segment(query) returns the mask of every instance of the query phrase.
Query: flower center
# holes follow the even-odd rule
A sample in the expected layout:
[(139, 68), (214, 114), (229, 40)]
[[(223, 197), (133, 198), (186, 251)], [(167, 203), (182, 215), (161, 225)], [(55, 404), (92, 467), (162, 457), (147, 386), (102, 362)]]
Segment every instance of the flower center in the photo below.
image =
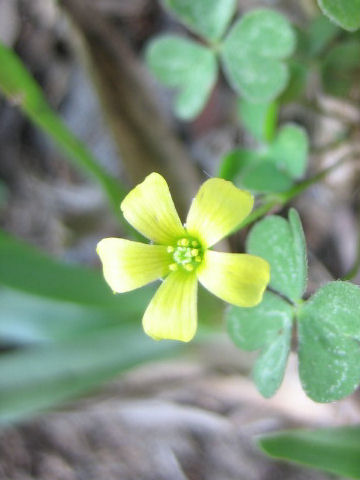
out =
[(167, 249), (168, 253), (172, 254), (173, 263), (168, 264), (171, 271), (175, 271), (181, 268), (189, 272), (193, 271), (201, 264), (203, 256), (202, 248), (199, 242), (196, 239), (188, 237), (190, 238), (182, 238), (178, 240), (175, 246), (168, 246)]

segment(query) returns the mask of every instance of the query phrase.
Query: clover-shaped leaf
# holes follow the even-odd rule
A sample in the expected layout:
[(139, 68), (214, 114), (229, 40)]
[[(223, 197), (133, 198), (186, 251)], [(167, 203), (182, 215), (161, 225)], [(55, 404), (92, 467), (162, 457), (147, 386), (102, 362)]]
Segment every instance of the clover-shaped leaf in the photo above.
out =
[(248, 167), (244, 172), (240, 184), (247, 189), (256, 192), (268, 193), (275, 192), (282, 192), (287, 190), (291, 187), (293, 183), (290, 177), (282, 172), (274, 165), (267, 160), (260, 156), (257, 162), (250, 165)]
[(360, 288), (350, 283), (337, 281), (328, 284), (322, 288), (301, 308), (299, 316), (299, 351), (300, 375), (303, 387), (309, 397), (318, 402), (329, 402), (337, 400), (353, 392), (360, 382)]
[(239, 116), (246, 130), (250, 132), (259, 142), (268, 142), (272, 141), (275, 133), (278, 109), (276, 102), (251, 102), (245, 99), (239, 99), (237, 107)]
[(196, 33), (211, 41), (216, 41), (222, 37), (234, 13), (236, 5), (236, 0), (163, 0), (165, 6), (175, 14), (179, 20), (180, 20)]
[(298, 179), (304, 175), (307, 166), (308, 152), (309, 148), (308, 137), (304, 129), (296, 125), (288, 124), (283, 127), (278, 133), (273, 143), (270, 147), (267, 156), (271, 158), (279, 169), (289, 174), (291, 178)]
[(299, 216), (295, 209), (290, 209), (288, 221), (279, 216), (269, 216), (257, 223), (250, 233), (247, 240), (247, 251), (252, 254), (257, 255), (265, 259), (270, 263), (271, 271), (270, 285), (273, 289), (295, 302), (300, 300), (306, 288), (307, 282), (307, 268), (306, 245), (303, 230)]
[(293, 316), (293, 307), (287, 302), (270, 292), (266, 292), (261, 304), (253, 308), (247, 308), (231, 307), (227, 316), (229, 335), (237, 346), (245, 350), (261, 350), (253, 371), (253, 377), (256, 385), (261, 394), (267, 398), (272, 396), (278, 389), (282, 381), (290, 348)]
[(281, 192), (290, 188), (293, 182), (289, 176), (283, 173), (272, 163), (265, 159), (255, 151), (243, 149), (235, 149), (227, 154), (222, 161), (219, 172), (219, 176), (225, 179), (230, 180), (239, 187), (245, 188), (254, 192)]
[(333, 21), (339, 25), (343, 28), (350, 31), (354, 31), (360, 28), (360, 0), (318, 0), (319, 5), (323, 12)]
[(152, 41), (149, 45), (146, 54), (146, 59), (149, 66), (156, 78), (164, 84), (170, 87), (178, 88), (180, 92), (177, 97), (175, 107), (176, 114), (181, 118), (185, 120), (192, 119), (201, 111), (205, 104), (215, 83), (217, 74), (217, 64), (214, 53), (206, 47), (192, 41), (173, 35), (165, 35)]
[(231, 84), (240, 94), (253, 101), (268, 101), (274, 98), (285, 88), (288, 78), (288, 71), (286, 66), (282, 61), (292, 54), (295, 47), (295, 35), (289, 22), (280, 14), (270, 10), (262, 9), (248, 13), (234, 25), (225, 40), (222, 49), (221, 54), (225, 70)]
[[(304, 174), (307, 166), (308, 156), (308, 137), (304, 129), (296, 125), (287, 124), (277, 134), (273, 142), (254, 151), (240, 149), (236, 149), (228, 153), (222, 160), (219, 172), (220, 176), (234, 182), (237, 186), (246, 188), (254, 192), (269, 193), (286, 191), (292, 186), (295, 180), (301, 178)], [(268, 135), (271, 135), (274, 113), (266, 113), (273, 109), (267, 104), (253, 104), (247, 102), (239, 104), (243, 107), (239, 113), (244, 116), (245, 126), (260, 138), (267, 122)], [(245, 120), (247, 112), (251, 112), (250, 117)], [(265, 118), (270, 116), (270, 120)]]
[(338, 35), (340, 30), (339, 27), (332, 22), (326, 17), (322, 15), (320, 15), (311, 21), (307, 29), (304, 40), (304, 50), (305, 55), (314, 56), (321, 54), (324, 50), (334, 39)]

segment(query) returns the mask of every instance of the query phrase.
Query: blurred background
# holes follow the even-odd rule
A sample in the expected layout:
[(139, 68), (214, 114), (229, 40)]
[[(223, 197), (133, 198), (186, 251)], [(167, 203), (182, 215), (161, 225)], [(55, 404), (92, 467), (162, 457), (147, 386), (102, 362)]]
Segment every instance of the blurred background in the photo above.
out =
[[(132, 234), (108, 203), (101, 174), (89, 175), (70, 159), (62, 142), (58, 148), (40, 123), (36, 125), (20, 110), (21, 99), (0, 96), (0, 479), (9, 480), (198, 480), (327, 479), (333, 476), (275, 462), (262, 455), (253, 442), (257, 434), (298, 426), (332, 426), (360, 421), (358, 394), (335, 404), (316, 404), (304, 396), (298, 379), (295, 358), (291, 357), (284, 384), (272, 400), (263, 400), (252, 384), (250, 375), (254, 354), (239, 352), (228, 338), (222, 321), (223, 305), (204, 291), (199, 292), (201, 329), (193, 344), (185, 347), (174, 342), (154, 342), (146, 338), (141, 329), (141, 317), (154, 290), (154, 285), (123, 296), (113, 296), (102, 279), (95, 247), (100, 238)], [(166, 176), (182, 219), (201, 181), (218, 173), (221, 158), (235, 146), (252, 146), (253, 141), (242, 127), (236, 113), (236, 96), (221, 76), (204, 111), (194, 122), (178, 122), (171, 113), (174, 93), (160, 86), (146, 69), (143, 59), (146, 43), (157, 34), (167, 32), (189, 33), (154, 0), (0, 0), (0, 41), (15, 50), (42, 89), (47, 100), (71, 132), (89, 148), (81, 158), (95, 158), (106, 174), (119, 180), (119, 196), (154, 170)], [(341, 31), (323, 60), (304, 73), (299, 95), (284, 99), (279, 121), (294, 121), (306, 128), (311, 140), (310, 177), (345, 155), (358, 155), (360, 110), (359, 69), (360, 35), (352, 34), (349, 55), (333, 50), (349, 43), (349, 34)], [(309, 248), (310, 278), (309, 295), (322, 284), (351, 270), (358, 256), (358, 224), (360, 180), (358, 161), (345, 163), (294, 201), (301, 215)], [(295, 23), (299, 36), (319, 13), (315, 1), (238, 0), (239, 14), (259, 6), (274, 7)], [(229, 249), (243, 250), (246, 231), (231, 237)]]

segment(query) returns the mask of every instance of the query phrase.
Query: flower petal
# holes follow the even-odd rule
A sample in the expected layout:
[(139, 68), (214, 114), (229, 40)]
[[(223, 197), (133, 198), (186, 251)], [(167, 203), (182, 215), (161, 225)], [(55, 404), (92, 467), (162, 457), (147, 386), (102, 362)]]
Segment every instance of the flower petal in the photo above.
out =
[(157, 243), (164, 244), (169, 244), (177, 238), (184, 236), (185, 231), (182, 225), (172, 200), (168, 186), (164, 178), (155, 172), (145, 178), (145, 180), (130, 191), (121, 204), (121, 209), (127, 221), (143, 235)]
[(163, 276), (168, 273), (169, 257), (165, 246), (157, 245), (151, 245), (115, 238), (105, 238), (98, 243), (97, 248), (97, 252), (103, 264), (103, 273), (106, 281), (114, 292), (121, 293), (129, 291), (138, 288)]
[(204, 247), (210, 247), (228, 234), (238, 226), (248, 215), (252, 209), (253, 205), (253, 198), (250, 193), (237, 188), (229, 181), (217, 178), (213, 178), (208, 180), (202, 185), (192, 203), (186, 222), (186, 229), (190, 235), (199, 238)]
[(155, 294), (146, 311), (143, 318), (143, 328), (148, 335), (156, 339), (172, 339), (187, 342), (191, 340), (195, 334), (197, 326), (197, 279), (195, 274), (181, 271), (177, 271), (170, 274), (164, 281)]
[(208, 250), (205, 254), (202, 266), (199, 267), (198, 274), (199, 281), (210, 291), (217, 296), (229, 303), (242, 307), (251, 307), (256, 305), (261, 302), (263, 293), (270, 279), (270, 268), (268, 263), (260, 257), (246, 254), (237, 254), (217, 252)]

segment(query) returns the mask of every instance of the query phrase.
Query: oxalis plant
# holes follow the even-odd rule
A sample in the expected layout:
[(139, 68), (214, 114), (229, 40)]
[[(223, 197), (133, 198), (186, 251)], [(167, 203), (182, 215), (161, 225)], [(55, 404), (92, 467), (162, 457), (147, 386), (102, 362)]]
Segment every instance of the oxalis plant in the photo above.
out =
[[(337, 1), (319, 0), (319, 6), (334, 24), (321, 17), (311, 25), (301, 46), (296, 46), (298, 36), (287, 19), (279, 13), (268, 9), (253, 10), (233, 20), (236, 2), (231, 0), (210, 1), (164, 0), (163, 5), (195, 35), (163, 35), (152, 40), (148, 46), (146, 56), (148, 67), (160, 83), (176, 90), (174, 113), (182, 120), (192, 120), (203, 110), (221, 71), (238, 98), (237, 105), (238, 116), (244, 127), (257, 143), (258, 147), (251, 149), (237, 148), (225, 155), (220, 164), (219, 176), (232, 182), (241, 189), (247, 189), (260, 199), (258, 208), (245, 224), (260, 218), (275, 205), (283, 205), (329, 172), (325, 170), (311, 180), (302, 180), (306, 172), (309, 153), (309, 142), (306, 130), (295, 124), (277, 125), (279, 105), (300, 95), (306, 81), (307, 69), (317, 55), (325, 50), (338, 33), (337, 24), (351, 32), (360, 27), (360, 1)], [(316, 402), (331, 402), (349, 395), (359, 386), (360, 378), (360, 288), (349, 281), (337, 280), (322, 286), (310, 298), (306, 297), (308, 272), (306, 240), (298, 212), (291, 207), (286, 218), (273, 214), (258, 221), (247, 237), (246, 248), (249, 255), (266, 260), (270, 266), (270, 279), (268, 288), (257, 305), (246, 307), (230, 295), (218, 295), (233, 305), (228, 308), (226, 315), (228, 334), (239, 349), (259, 352), (253, 371), (253, 379), (260, 393), (267, 398), (275, 394), (282, 382), (291, 346), (295, 338), (301, 383), (306, 394)], [(360, 435), (357, 427), (309, 432), (294, 431), (261, 438), (259, 444), (270, 455), (303, 463), (351, 477), (360, 478)], [(341, 84), (338, 63), (343, 55), (345, 77), (356, 68), (359, 51), (359, 45), (345, 42), (328, 52), (321, 73), (324, 85), (332, 94), (348, 88)], [(238, 289), (247, 288), (257, 274), (255, 267), (241, 279), (234, 277), (228, 265), (218, 263), (220, 274), (212, 282), (212, 287), (222, 280), (230, 292), (233, 288), (231, 281), (238, 281)], [(222, 204), (224, 192), (219, 191), (212, 202)], [(209, 213), (204, 211), (199, 226), (206, 224)], [(258, 271), (257, 285), (266, 278)], [(211, 273), (211, 267), (205, 264), (205, 271)], [(234, 202), (233, 209), (242, 208)], [(201, 264), (198, 275), (201, 283)], [(330, 78), (335, 75), (339, 82)]]
[[(295, 29), (281, 13), (267, 9), (255, 9), (234, 20), (236, 2), (232, 0), (212, 1), (163, 0), (164, 7), (197, 36), (163, 35), (151, 40), (146, 50), (146, 62), (159, 82), (175, 89), (174, 113), (183, 120), (193, 119), (202, 111), (216, 82), (220, 68), (231, 88), (239, 95), (237, 110), (244, 126), (257, 142), (258, 147), (254, 149), (237, 148), (225, 155), (220, 164), (219, 176), (252, 193), (260, 199), (260, 205), (246, 222), (240, 189), (231, 199), (231, 187), (220, 187), (214, 188), (211, 201), (210, 183), (205, 182), (199, 193), (206, 191), (209, 199), (205, 209), (198, 216), (198, 231), (191, 220), (185, 227), (197, 238), (215, 223), (219, 230), (232, 211), (233, 220), (221, 237), (226, 235), (242, 222), (251, 223), (278, 203), (285, 203), (309, 185), (307, 181), (300, 182), (306, 171), (309, 153), (309, 143), (306, 131), (296, 124), (277, 125), (278, 100), (281, 95), (293, 93), (287, 89), (292, 81), (290, 57), (295, 54), (297, 41)], [(236, 301), (230, 292), (236, 290), (231, 281), (237, 282), (239, 291), (250, 287), (253, 277), (258, 288), (266, 282), (264, 272), (260, 269), (257, 277), (256, 266), (252, 267), (253, 276), (238, 266), (217, 263), (218, 272), (211, 272), (210, 265), (205, 268), (206, 275), (217, 277), (212, 280), (213, 290), (225, 290), (220, 297), (233, 304), (227, 311), (226, 316), (229, 336), (240, 349), (260, 351), (253, 373), (253, 379), (260, 393), (267, 398), (273, 396), (281, 384), (294, 335), (298, 346), (299, 370), (302, 385), (307, 395), (316, 402), (330, 402), (351, 394), (360, 383), (360, 289), (350, 282), (338, 280), (323, 286), (309, 298), (305, 298), (307, 287), (307, 248), (300, 217), (296, 209), (290, 208), (287, 219), (277, 215), (265, 216), (251, 229), (246, 242), (247, 254), (267, 261), (270, 266), (270, 282), (262, 300), (253, 306)], [(358, 28), (359, 10), (353, 5), (348, 12), (344, 5), (357, 2), (342, 2), (342, 8), (334, 2), (319, 3), (328, 15), (346, 28)], [(337, 31), (336, 25), (323, 23), (323, 47)], [(139, 195), (137, 206), (139, 216), (150, 219), (142, 208)], [(310, 57), (315, 47), (310, 42), (305, 52)], [(101, 254), (106, 244), (100, 244), (100, 255), (108, 258), (108, 252)], [(239, 277), (244, 271), (244, 278), (233, 277), (237, 269)], [(138, 186), (131, 195), (135, 199), (135, 192), (145, 187)], [(204, 275), (199, 264), (199, 281)], [(196, 196), (189, 216), (198, 201)], [(182, 322), (180, 310), (177, 321)], [(179, 231), (175, 238), (181, 238)]]
[[(179, 342), (154, 342), (165, 339), (189, 342), (196, 334), (198, 313), (197, 292), (199, 283), (227, 304), (225, 314), (228, 334), (238, 348), (258, 352), (252, 378), (260, 394), (267, 398), (275, 394), (282, 382), (289, 354), (292, 349), (298, 353), (300, 379), (306, 394), (315, 402), (333, 402), (351, 394), (360, 384), (360, 288), (350, 281), (358, 271), (358, 263), (347, 276), (322, 286), (309, 297), (307, 293), (308, 270), (306, 241), (299, 213), (293, 208), (288, 208), (287, 217), (273, 214), (338, 167), (345, 158), (312, 177), (308, 175), (309, 141), (306, 129), (295, 123), (279, 123), (279, 110), (288, 102), (303, 98), (307, 81), (315, 69), (327, 94), (345, 96), (351, 88), (359, 65), (360, 49), (357, 37), (348, 34), (360, 28), (360, 0), (319, 0), (318, 5), (323, 13), (304, 29), (294, 26), (279, 12), (268, 9), (254, 9), (236, 18), (236, 0), (163, 0), (162, 5), (184, 28), (182, 34), (166, 34), (152, 39), (145, 50), (145, 61), (155, 78), (174, 93), (174, 114), (182, 121), (194, 120), (204, 109), (221, 74), (234, 94), (238, 119), (252, 140), (250, 149), (240, 145), (220, 158), (217, 174), (203, 183), (192, 202), (184, 226), (180, 221), (165, 178), (155, 171), (129, 192), (104, 170), (85, 146), (77, 140), (47, 103), (41, 90), (15, 54), (7, 47), (0, 45), (0, 89), (40, 128), (56, 141), (79, 168), (92, 175), (100, 184), (118, 218), (131, 234), (133, 226), (145, 239), (138, 241), (107, 237), (98, 243), (97, 251), (103, 265), (103, 274), (110, 288), (90, 270), (60, 264), (0, 231), (0, 324), (9, 311), (14, 319), (24, 314), (12, 307), (20, 304), (35, 326), (32, 341), (37, 342), (36, 327), (41, 333), (39, 341), (55, 345), (3, 355), (0, 373), (1, 399), (0, 422), (7, 422), (56, 404), (91, 387), (134, 364), (156, 357)], [(259, 439), (260, 446), (272, 456), (292, 460), (353, 478), (360, 478), (360, 428), (346, 428), (284, 432)], [(242, 228), (248, 228), (245, 253), (218, 252), (216, 243)], [(39, 321), (40, 312), (51, 312), (51, 318), (67, 323), (63, 331), (45, 330)], [(144, 331), (152, 339), (140, 344), (138, 325), (142, 315)], [(155, 292), (144, 286), (159, 278), (163, 280)], [(33, 272), (40, 272), (35, 283), (32, 279)], [(122, 340), (122, 359), (117, 358)], [(119, 323), (119, 310), (124, 316)]]

